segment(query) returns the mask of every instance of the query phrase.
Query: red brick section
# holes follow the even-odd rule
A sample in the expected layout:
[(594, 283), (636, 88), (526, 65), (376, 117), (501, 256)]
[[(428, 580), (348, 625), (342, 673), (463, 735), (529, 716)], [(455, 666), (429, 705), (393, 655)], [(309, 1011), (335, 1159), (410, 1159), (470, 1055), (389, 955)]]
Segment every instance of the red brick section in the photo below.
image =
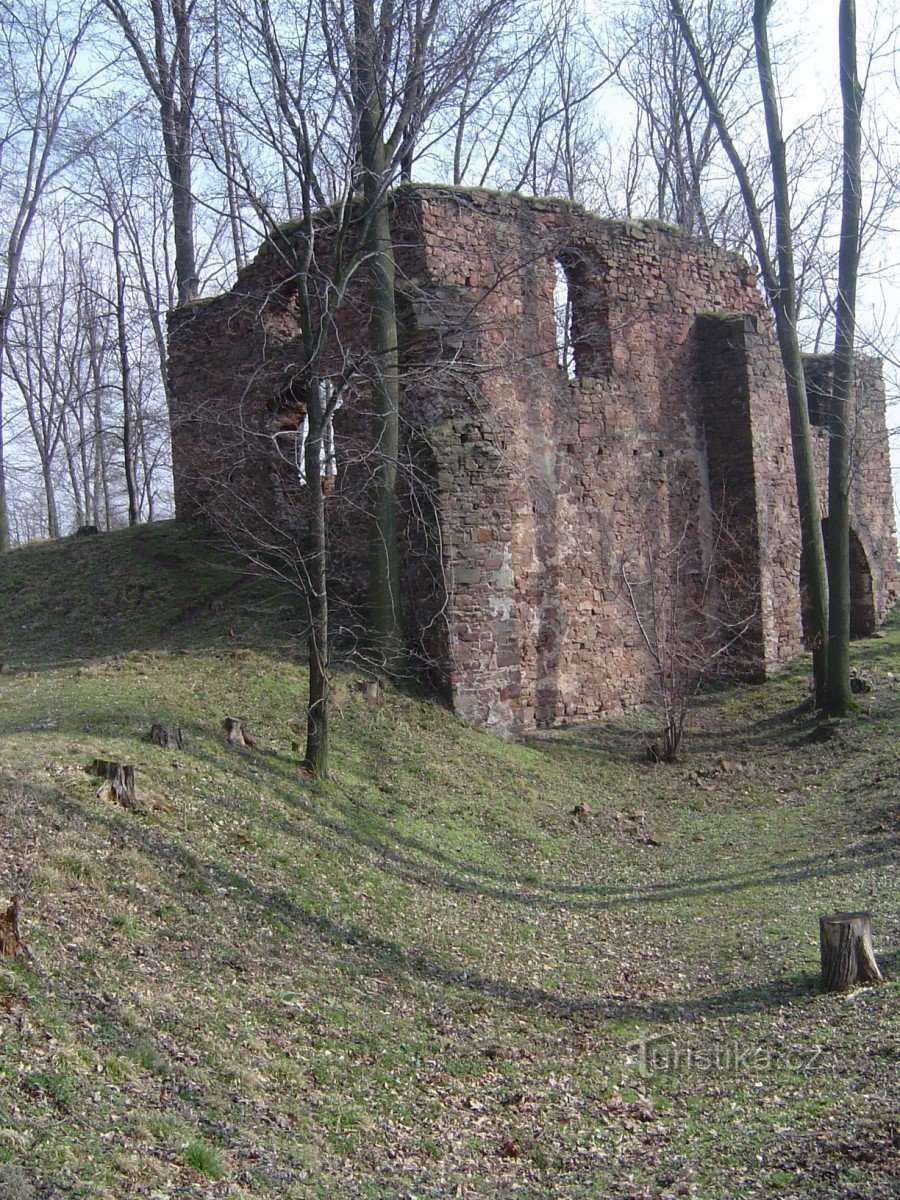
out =
[[(568, 203), (453, 189), (411, 187), (394, 196), (394, 227), (402, 293), (403, 429), (402, 537), (411, 649), (465, 720), (505, 735), (564, 721), (582, 721), (647, 699), (652, 668), (632, 612), (623, 600), (622, 563), (644, 547), (687, 547), (686, 592), (714, 561), (722, 605), (756, 615), (742, 642), (741, 669), (762, 676), (801, 649), (798, 534), (786, 403), (775, 339), (752, 271), (740, 258), (656, 224), (601, 220)], [(288, 228), (278, 244), (268, 242), (228, 295), (181, 309), (172, 315), (170, 347), (176, 498), (180, 514), (211, 512), (234, 527), (265, 527), (271, 540), (288, 542), (298, 522), (296, 478), (272, 457), (273, 431), (292, 420), (290, 384), (298, 360), (289, 246), (301, 235)], [(371, 454), (364, 387), (365, 315), (362, 271), (342, 310), (327, 366), (347, 395), (336, 426), (338, 474), (330, 503), (337, 619), (349, 638), (364, 634), (365, 484)], [(873, 602), (880, 620), (896, 595), (897, 579), (882, 386), (874, 363), (860, 370), (861, 431), (855, 445), (854, 524), (871, 573)], [(552, 298), (559, 262), (565, 268), (572, 300), (576, 379), (559, 367)], [(333, 273), (327, 217), (315, 246), (322, 282)]]

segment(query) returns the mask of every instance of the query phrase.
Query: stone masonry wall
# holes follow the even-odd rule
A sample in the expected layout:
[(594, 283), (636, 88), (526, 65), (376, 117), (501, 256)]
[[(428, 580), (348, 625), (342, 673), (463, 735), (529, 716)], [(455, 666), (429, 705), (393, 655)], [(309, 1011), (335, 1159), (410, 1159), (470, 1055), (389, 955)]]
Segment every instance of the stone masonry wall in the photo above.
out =
[[(859, 546), (851, 546), (851, 583), (853, 600), (857, 599), (857, 589), (871, 589), (871, 628), (883, 621), (900, 594), (889, 447), (886, 423), (886, 399), (881, 360), (857, 356), (855, 364), (855, 379), (851, 434), (851, 540)], [(832, 360), (829, 355), (805, 357), (805, 371), (811, 396), (811, 411), (817, 419), (813, 427), (822, 517), (828, 519), (828, 434), (818, 396), (827, 396), (831, 388)], [(872, 582), (859, 577), (867, 572)], [(860, 549), (865, 560), (856, 557)]]
[[(503, 734), (589, 717), (646, 700), (653, 685), (652, 663), (626, 596), (625, 579), (648, 548), (660, 563), (679, 555), (679, 584), (687, 602), (713, 571), (720, 612), (750, 614), (741, 648), (741, 669), (762, 676), (801, 649), (798, 531), (786, 406), (775, 339), (752, 271), (740, 258), (655, 224), (601, 220), (568, 203), (441, 188), (405, 188), (395, 195), (393, 223), (401, 294), (403, 390), (402, 544), (411, 645), (464, 719)], [(170, 338), (177, 505), (184, 514), (222, 502), (221, 478), (228, 475), (230, 493), (245, 496), (248, 523), (255, 503), (276, 523), (286, 492), (285, 471), (271, 467), (272, 426), (289, 407), (298, 329), (291, 301), (290, 255), (268, 243), (227, 296), (177, 311)], [(336, 423), (337, 473), (331, 504), (334, 581), (348, 611), (364, 607), (364, 526), (368, 417), (365, 392), (348, 366), (365, 358), (365, 302), (360, 287), (348, 293), (330, 363), (352, 382)], [(871, 562), (881, 617), (895, 589), (892, 508), (881, 408), (868, 406), (854, 495), (855, 524)], [(572, 304), (573, 378), (559, 365), (553, 299), (560, 265)]]

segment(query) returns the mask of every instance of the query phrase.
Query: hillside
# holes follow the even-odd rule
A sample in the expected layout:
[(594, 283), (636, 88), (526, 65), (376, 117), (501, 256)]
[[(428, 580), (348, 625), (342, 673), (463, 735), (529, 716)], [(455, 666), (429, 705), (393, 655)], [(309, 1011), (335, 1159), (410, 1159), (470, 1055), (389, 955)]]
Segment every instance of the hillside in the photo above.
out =
[[(34, 962), (0, 958), (0, 1198), (309, 1200), (478, 1197), (610, 1198), (775, 1196), (888, 1199), (900, 1188), (896, 1100), (900, 900), (897, 865), (900, 765), (900, 624), (855, 649), (873, 685), (858, 717), (819, 734), (807, 708), (804, 664), (764, 687), (724, 690), (703, 699), (683, 766), (647, 766), (635, 716), (508, 745), (463, 727), (437, 704), (387, 689), (368, 700), (351, 671), (337, 677), (332, 783), (317, 788), (302, 778), (294, 724), (301, 715), (306, 683), (292, 616), (283, 599), (243, 580), (194, 533), (166, 526), (23, 548), (0, 561), (0, 907), (17, 891)], [(887, 984), (842, 998), (818, 992), (818, 913), (868, 907)], [(84, 767), (97, 756), (135, 763), (143, 814), (101, 800)], [(220, 726), (226, 714), (245, 717), (258, 743), (252, 752), (228, 747)], [(186, 747), (173, 755), (145, 740), (152, 721), (181, 725)]]

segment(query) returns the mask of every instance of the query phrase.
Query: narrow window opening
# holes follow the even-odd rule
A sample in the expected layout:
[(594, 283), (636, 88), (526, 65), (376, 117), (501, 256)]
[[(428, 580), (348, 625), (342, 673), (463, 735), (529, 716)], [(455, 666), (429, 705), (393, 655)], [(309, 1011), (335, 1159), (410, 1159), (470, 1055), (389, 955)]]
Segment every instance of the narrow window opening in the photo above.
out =
[(305, 449), (309, 425), (308, 416), (304, 415), (301, 422), (292, 428), (282, 428), (273, 433), (273, 438), (279, 458), (283, 463), (287, 463), (296, 475), (301, 484), (305, 484), (306, 480), (305, 461)]
[[(292, 389), (288, 389), (277, 408), (277, 426), (272, 435), (279, 459), (290, 466), (302, 486), (306, 485), (306, 447), (309, 434), (309, 417), (305, 409), (298, 405)], [(320, 450), (320, 460), (325, 478), (334, 478), (337, 474), (337, 457), (334, 424), (334, 413), (342, 406), (342, 400), (339, 396), (334, 402), (333, 409), (326, 422)], [(328, 380), (321, 383), (322, 393), (322, 402), (325, 407), (332, 403), (335, 393), (334, 385)]]
[(567, 379), (572, 380), (577, 377), (573, 323), (573, 315), (572, 292), (569, 278), (565, 266), (558, 259), (555, 263), (555, 281), (553, 298), (557, 354), (557, 365), (565, 372)]

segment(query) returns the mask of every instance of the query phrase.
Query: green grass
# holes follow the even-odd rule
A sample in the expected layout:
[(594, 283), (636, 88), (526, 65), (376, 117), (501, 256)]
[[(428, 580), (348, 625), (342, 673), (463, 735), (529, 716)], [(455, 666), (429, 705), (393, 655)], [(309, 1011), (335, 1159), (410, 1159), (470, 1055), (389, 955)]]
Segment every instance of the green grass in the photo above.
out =
[(200, 1140), (195, 1140), (186, 1147), (183, 1157), (186, 1164), (199, 1174), (213, 1181), (222, 1179), (225, 1174), (225, 1170), (221, 1156), (215, 1148)]
[[(11, 619), (0, 628), (0, 903), (17, 890), (34, 962), (0, 960), (0, 1161), (20, 1165), (39, 1195), (91, 1197), (384, 1198), (697, 1196), (888, 1197), (898, 1186), (893, 1137), (900, 898), (896, 871), (900, 628), (856, 647), (856, 658), (875, 682), (863, 711), (825, 743), (812, 741), (803, 663), (762, 688), (720, 690), (702, 700), (683, 766), (650, 768), (642, 761), (645, 714), (510, 746), (463, 727), (437, 704), (384, 688), (372, 703), (347, 671), (336, 677), (332, 783), (311, 786), (292, 747), (307, 685), (290, 612), (258, 585), (246, 584), (195, 534), (169, 525), (24, 549), (0, 561), (0, 599)], [(849, 999), (818, 994), (817, 914), (841, 907), (873, 910), (876, 949), (892, 980)], [(134, 763), (144, 815), (103, 803), (84, 767), (96, 756)], [(227, 747), (220, 723), (231, 712), (244, 714), (259, 744), (253, 753)], [(174, 755), (145, 741), (152, 721), (181, 725), (186, 749)], [(669, 1047), (647, 1071), (646, 1045)]]
[(291, 604), (268, 587), (242, 576), (237, 563), (210, 545), (195, 528), (164, 522), (94, 537), (74, 537), (31, 544), (7, 556), (0, 571), (0, 609), (4, 614), (0, 633), (0, 659), (7, 671), (164, 646), (169, 650), (214, 645), (236, 647), (263, 635), (280, 643), (291, 634)]

